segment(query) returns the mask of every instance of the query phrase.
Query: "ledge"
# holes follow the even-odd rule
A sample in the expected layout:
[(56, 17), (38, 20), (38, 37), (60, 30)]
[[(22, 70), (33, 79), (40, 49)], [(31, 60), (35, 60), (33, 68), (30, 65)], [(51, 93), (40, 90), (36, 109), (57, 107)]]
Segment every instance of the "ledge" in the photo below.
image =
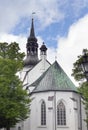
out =
[(61, 126), (57, 125), (57, 128), (70, 128), (66, 125), (67, 126), (63, 125), (65, 126), (59, 125)]
[(45, 126), (40, 125), (40, 126), (37, 127), (40, 128), (46, 128), (48, 126), (44, 125)]

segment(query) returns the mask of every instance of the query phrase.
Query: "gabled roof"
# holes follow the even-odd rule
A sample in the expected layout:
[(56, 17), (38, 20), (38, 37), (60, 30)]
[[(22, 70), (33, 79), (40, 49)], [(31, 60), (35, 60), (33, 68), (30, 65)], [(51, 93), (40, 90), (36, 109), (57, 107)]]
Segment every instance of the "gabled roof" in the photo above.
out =
[(38, 92), (51, 91), (73, 91), (77, 92), (77, 88), (75, 86), (63, 70), (57, 62), (55, 61), (48, 69), (47, 71), (43, 73), (43, 75), (32, 84), (31, 85), (31, 86), (35, 86), (35, 88), (32, 93)]

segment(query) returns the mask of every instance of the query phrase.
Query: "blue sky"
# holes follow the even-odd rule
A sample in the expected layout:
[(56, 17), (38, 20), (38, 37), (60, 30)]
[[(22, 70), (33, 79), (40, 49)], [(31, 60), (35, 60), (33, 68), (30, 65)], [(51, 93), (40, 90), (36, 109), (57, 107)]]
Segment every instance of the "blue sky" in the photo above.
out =
[(27, 38), (30, 32), (30, 28), (32, 15), (32, 12), (35, 12), (34, 19), (35, 33), (38, 40), (39, 46), (44, 42), (48, 48), (47, 57), (48, 59), (51, 63), (55, 61), (55, 57), (57, 56), (57, 60), (63, 68), (68, 75), (70, 76), (72, 72), (73, 64), (76, 60), (78, 55), (82, 54), (82, 49), (84, 48), (88, 48), (88, 0), (12, 0), (14, 1), (8, 0), (0, 0), (0, 42), (10, 42), (8, 43), (15, 41), (19, 43), (21, 50), (26, 52), (26, 44)]

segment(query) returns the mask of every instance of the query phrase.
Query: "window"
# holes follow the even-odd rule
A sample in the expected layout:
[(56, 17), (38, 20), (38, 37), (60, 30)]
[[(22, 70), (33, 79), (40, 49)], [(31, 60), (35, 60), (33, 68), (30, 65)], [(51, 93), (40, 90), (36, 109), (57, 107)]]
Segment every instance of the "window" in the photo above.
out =
[(57, 106), (57, 125), (66, 125), (66, 111), (64, 103), (61, 101)]
[(21, 127), (19, 125), (18, 130), (21, 130)]
[(46, 106), (44, 101), (42, 101), (41, 106), (41, 125), (46, 125)]

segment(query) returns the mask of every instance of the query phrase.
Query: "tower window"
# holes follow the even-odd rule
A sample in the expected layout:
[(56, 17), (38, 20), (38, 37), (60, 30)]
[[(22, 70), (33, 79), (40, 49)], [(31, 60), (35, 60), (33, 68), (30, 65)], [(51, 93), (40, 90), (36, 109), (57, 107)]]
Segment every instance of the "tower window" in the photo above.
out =
[(32, 51), (33, 53), (35, 49), (33, 48), (35, 47), (32, 47)]
[(37, 52), (37, 47), (36, 49), (36, 54)]
[(41, 125), (46, 125), (46, 105), (44, 101), (42, 101), (41, 106)]
[(28, 53), (30, 53), (30, 46), (28, 49)]
[(18, 130), (21, 130), (21, 127), (19, 125)]
[(57, 125), (66, 125), (66, 111), (64, 103), (61, 101), (57, 106)]

